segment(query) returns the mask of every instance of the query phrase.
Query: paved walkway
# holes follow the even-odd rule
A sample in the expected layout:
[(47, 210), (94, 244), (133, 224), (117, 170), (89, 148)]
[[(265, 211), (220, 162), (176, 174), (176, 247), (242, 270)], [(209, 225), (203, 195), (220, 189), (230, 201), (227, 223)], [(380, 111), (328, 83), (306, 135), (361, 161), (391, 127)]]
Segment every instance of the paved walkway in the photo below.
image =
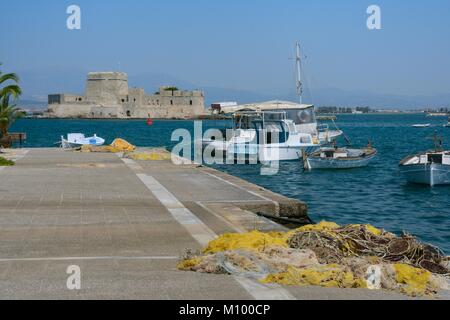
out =
[[(405, 297), (381, 291), (266, 286), (249, 280), (223, 275), (210, 275), (177, 271), (176, 264), (186, 248), (199, 249), (218, 234), (226, 232), (242, 232), (256, 228), (266, 230), (280, 230), (282, 227), (266, 219), (259, 218), (245, 209), (262, 208), (275, 214), (282, 208), (296, 207), (290, 200), (233, 177), (210, 169), (191, 166), (178, 167), (168, 162), (137, 162), (120, 158), (114, 154), (68, 152), (58, 149), (32, 149), (18, 153), (16, 166), (4, 168), (0, 171), (0, 299), (111, 299), (319, 299), (393, 299)], [(81, 268), (81, 290), (69, 290), (66, 284), (68, 276), (67, 269), (71, 264)]]

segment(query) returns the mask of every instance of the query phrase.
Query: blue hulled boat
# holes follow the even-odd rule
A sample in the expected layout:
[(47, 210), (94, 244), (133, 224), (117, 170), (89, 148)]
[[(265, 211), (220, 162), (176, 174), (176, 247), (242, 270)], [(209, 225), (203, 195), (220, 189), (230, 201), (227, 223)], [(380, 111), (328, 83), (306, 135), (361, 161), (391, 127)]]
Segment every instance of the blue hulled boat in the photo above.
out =
[(405, 176), (408, 182), (433, 186), (438, 185), (445, 185), (450, 184), (450, 151), (444, 151), (442, 148), (442, 139), (435, 134), (434, 138), (435, 148), (433, 151), (428, 151), (409, 156), (403, 159), (400, 163), (400, 169)]
[(417, 154), (406, 158), (400, 163), (400, 169), (403, 173), (408, 181), (408, 182), (420, 184), (426, 184), (432, 186), (450, 184), (450, 151), (431, 151)]
[(306, 170), (315, 169), (346, 169), (363, 167), (369, 164), (377, 154), (377, 150), (369, 146), (361, 149), (343, 148), (337, 148), (333, 147), (321, 148), (318, 150), (307, 156), (303, 160), (304, 166)]

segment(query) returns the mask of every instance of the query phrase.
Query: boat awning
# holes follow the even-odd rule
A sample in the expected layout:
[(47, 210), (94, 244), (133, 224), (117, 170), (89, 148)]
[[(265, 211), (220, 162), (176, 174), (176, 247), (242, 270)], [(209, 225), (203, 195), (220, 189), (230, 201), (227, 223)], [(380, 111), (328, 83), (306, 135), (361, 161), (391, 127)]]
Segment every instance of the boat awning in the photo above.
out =
[(301, 104), (293, 102), (287, 101), (266, 101), (268, 102), (255, 103), (239, 105), (235, 106), (223, 107), (221, 109), (221, 113), (229, 114), (241, 111), (272, 111), (278, 110), (301, 109), (305, 109), (310, 108), (315, 106), (307, 104)]

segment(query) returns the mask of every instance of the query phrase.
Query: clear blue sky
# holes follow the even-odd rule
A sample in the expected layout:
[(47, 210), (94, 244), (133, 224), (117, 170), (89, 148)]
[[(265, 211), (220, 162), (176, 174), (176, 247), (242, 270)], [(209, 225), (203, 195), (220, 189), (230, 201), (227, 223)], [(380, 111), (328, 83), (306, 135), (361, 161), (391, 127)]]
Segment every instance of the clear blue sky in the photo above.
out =
[[(293, 1), (273, 0), (228, 0), (224, 1), (198, 0), (145, 1), (139, 0), (71, 0), (20, 0), (10, 1), (2, 0), (0, 26), (0, 60), (5, 71), (21, 71), (53, 69), (68, 70), (114, 70), (120, 68), (130, 74), (151, 73), (164, 73), (200, 86), (212, 86), (278, 93), (292, 89), (292, 62), (288, 58), (293, 55), (293, 45), (296, 40), (300, 41), (308, 58), (305, 62), (305, 70), (312, 88), (336, 88), (346, 90), (365, 90), (376, 93), (413, 95), (422, 94), (450, 93), (450, 0), (415, 1), (397, 0), (358, 0), (297, 0)], [(66, 27), (66, 7), (71, 4), (80, 5), (82, 12), (82, 31), (69, 31)], [(371, 4), (378, 4), (382, 10), (382, 31), (369, 31), (366, 27), (366, 8)]]

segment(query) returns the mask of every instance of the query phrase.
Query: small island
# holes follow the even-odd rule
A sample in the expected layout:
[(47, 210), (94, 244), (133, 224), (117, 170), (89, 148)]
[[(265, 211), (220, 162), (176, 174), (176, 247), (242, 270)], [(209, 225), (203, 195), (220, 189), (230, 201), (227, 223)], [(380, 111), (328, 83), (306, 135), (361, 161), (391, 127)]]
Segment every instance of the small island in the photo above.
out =
[(87, 77), (85, 95), (79, 95), (64, 93), (48, 95), (48, 108), (43, 117), (50, 118), (75, 118), (98, 119), (142, 119), (147, 118), (170, 119), (181, 119), (194, 118), (204, 114), (204, 95), (202, 91), (184, 91), (172, 86), (160, 87), (158, 92), (152, 95), (147, 95), (143, 88), (130, 88), (128, 84), (128, 77), (126, 73), (120, 72), (90, 72)]

